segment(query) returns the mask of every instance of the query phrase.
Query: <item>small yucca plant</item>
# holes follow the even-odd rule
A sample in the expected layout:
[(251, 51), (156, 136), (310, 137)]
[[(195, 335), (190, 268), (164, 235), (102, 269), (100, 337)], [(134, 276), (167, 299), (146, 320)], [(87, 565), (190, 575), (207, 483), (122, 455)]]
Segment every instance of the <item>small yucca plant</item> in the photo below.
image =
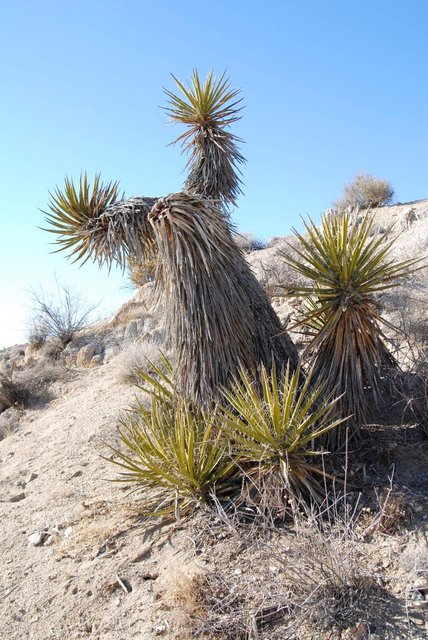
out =
[(190, 153), (188, 163), (189, 173), (185, 183), (185, 191), (219, 200), (226, 209), (228, 204), (235, 204), (238, 196), (241, 192), (239, 173), (239, 165), (245, 162), (236, 144), (242, 141), (229, 131), (228, 127), (240, 118), (240, 98), (236, 99), (241, 90), (231, 90), (229, 81), (224, 72), (220, 78), (214, 78), (211, 71), (202, 84), (198, 72), (194, 70), (190, 84), (188, 88), (173, 76), (182, 96), (165, 89), (170, 105), (166, 110), (172, 120), (187, 126), (187, 131), (178, 137), (174, 142), (181, 142), (184, 151)]
[(230, 408), (224, 410), (225, 429), (232, 443), (233, 454), (241, 462), (250, 478), (255, 476), (267, 478), (273, 475), (279, 476), (283, 484), (284, 499), (295, 504), (308, 498), (318, 503), (325, 497), (319, 478), (328, 475), (309, 461), (312, 457), (321, 455), (321, 451), (314, 449), (314, 441), (338, 426), (345, 419), (333, 419), (336, 400), (329, 396), (325, 397), (323, 387), (313, 384), (310, 373), (304, 382), (299, 368), (292, 373), (289, 367), (278, 375), (274, 365), (270, 373), (262, 366), (260, 374), (260, 380), (257, 384), (243, 368), (230, 387), (222, 392)]
[(66, 250), (74, 260), (85, 263), (89, 258), (101, 265), (105, 263), (110, 267), (113, 261), (124, 267), (130, 255), (144, 256), (153, 246), (151, 227), (147, 221), (147, 215), (157, 199), (136, 197), (126, 200), (119, 196), (119, 182), (102, 183), (100, 175), (96, 175), (91, 186), (86, 173), (82, 173), (77, 187), (72, 179), (66, 178), (63, 190), (58, 187), (51, 193), (45, 220), (50, 226), (45, 230), (58, 236), (55, 241), (59, 246), (58, 251)]
[[(304, 356), (314, 363), (314, 375), (330, 392), (342, 397), (338, 405), (342, 416), (352, 415), (353, 432), (357, 434), (360, 424), (367, 418), (369, 406), (379, 406), (381, 397), (381, 382), (386, 370), (397, 365), (387, 346), (387, 341), (382, 329), (382, 320), (377, 299), (378, 294), (397, 285), (417, 267), (418, 260), (397, 262), (388, 256), (395, 240), (385, 241), (385, 236), (370, 236), (374, 216), (366, 213), (359, 224), (352, 223), (353, 216), (349, 211), (339, 214), (329, 213), (324, 216), (319, 228), (312, 222), (305, 224), (307, 236), (294, 231), (300, 244), (292, 247), (295, 255), (282, 254), (285, 261), (311, 282), (308, 286), (299, 287), (296, 293), (306, 300), (303, 317), (294, 328), (303, 326), (310, 339)], [(343, 429), (330, 433), (330, 446), (336, 446), (343, 443)]]
[(154, 489), (149, 505), (151, 513), (157, 515), (175, 513), (177, 517), (199, 506), (208, 504), (214, 494), (220, 499), (229, 492), (234, 483), (236, 467), (228, 452), (229, 446), (220, 426), (216, 411), (209, 412), (188, 404), (177, 396), (171, 376), (172, 372), (170, 363), (163, 357), (163, 366), (158, 367), (149, 361), (154, 376), (141, 372), (141, 381), (149, 385), (150, 410), (141, 405), (120, 422), (119, 435), (122, 445), (120, 449), (110, 446), (116, 457), (107, 459), (122, 469), (117, 482), (136, 483), (138, 489)]

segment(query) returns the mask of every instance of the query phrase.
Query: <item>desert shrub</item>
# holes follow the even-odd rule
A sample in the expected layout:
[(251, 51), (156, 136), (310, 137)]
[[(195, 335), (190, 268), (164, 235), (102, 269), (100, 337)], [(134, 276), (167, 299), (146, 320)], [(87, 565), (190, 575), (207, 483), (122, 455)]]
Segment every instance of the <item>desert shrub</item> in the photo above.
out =
[(46, 296), (43, 290), (32, 292), (32, 298), (33, 308), (29, 331), (30, 341), (35, 339), (42, 343), (51, 338), (58, 338), (64, 347), (73, 340), (77, 332), (87, 326), (97, 305), (89, 305), (84, 302), (80, 294), (65, 286), (57, 288), (56, 298)]
[(60, 361), (65, 352), (65, 346), (61, 338), (57, 337), (52, 338), (48, 339), (43, 343), (39, 349), (39, 353), (41, 358), (49, 360), (56, 362)]
[(129, 257), (127, 264), (128, 277), (132, 285), (136, 287), (141, 287), (149, 282), (153, 282), (155, 279), (157, 260), (155, 255), (148, 255), (138, 259), (134, 256)]
[(259, 281), (262, 285), (270, 299), (277, 297), (284, 297), (291, 298), (294, 294), (294, 292), (306, 284), (307, 280), (302, 278), (297, 272), (286, 264), (283, 260), (279, 259), (275, 256), (276, 259), (272, 262), (252, 261), (251, 265)]
[[(354, 528), (359, 517), (343, 497), (329, 508), (329, 514), (318, 514), (308, 518), (302, 514), (295, 520), (292, 534), (284, 528), (261, 530), (255, 526), (234, 528), (234, 522), (224, 522), (224, 530), (228, 532), (220, 551), (210, 550), (210, 567), (202, 573), (189, 576), (180, 575), (172, 595), (183, 620), (183, 638), (205, 638), (283, 640), (334, 638), (382, 638), (386, 640), (413, 637), (406, 613), (405, 603), (394, 596), (383, 576), (379, 575), (379, 555), (368, 560), (365, 545)], [(217, 525), (205, 522), (205, 531), (199, 533), (202, 527), (195, 526), (196, 545), (200, 536), (207, 536), (206, 529)], [(212, 531), (218, 540), (219, 529)]]
[(420, 360), (409, 370), (402, 372), (398, 372), (393, 378), (393, 389), (395, 400), (399, 402), (401, 406), (403, 419), (412, 420), (419, 424), (424, 433), (428, 436), (428, 358), (425, 362)]
[(31, 346), (32, 346), (37, 350), (41, 349), (45, 345), (47, 338), (46, 332), (44, 327), (39, 326), (35, 320), (32, 324), (28, 334), (28, 340)]
[(0, 390), (2, 398), (2, 404), (5, 406), (24, 405), (28, 396), (28, 389), (18, 381), (13, 374), (6, 374), (0, 373)]
[(359, 208), (364, 209), (389, 204), (394, 196), (394, 191), (389, 182), (364, 173), (357, 175), (353, 181), (344, 187), (343, 196), (334, 205), (337, 210), (345, 210), (348, 208), (354, 209)]
[(252, 251), (258, 251), (266, 248), (266, 242), (263, 240), (254, 236), (252, 233), (235, 233), (233, 236), (233, 240), (244, 253), (248, 253)]
[(419, 424), (428, 437), (428, 326), (426, 318), (426, 303), (424, 299), (416, 296), (410, 296), (400, 291), (397, 299), (388, 301), (390, 306), (395, 310), (394, 319), (397, 329), (397, 339), (400, 345), (398, 353), (403, 366), (402, 370), (390, 372), (390, 383), (392, 400), (401, 409), (402, 421), (411, 420)]
[[(299, 531), (297, 539), (290, 552), (281, 559), (285, 578), (284, 590), (293, 613), (284, 625), (284, 638), (295, 638), (295, 632), (304, 635), (303, 629), (307, 632), (309, 637), (324, 637), (320, 632), (339, 638), (345, 630), (353, 630), (351, 637), (361, 637), (353, 634), (358, 630), (362, 633), (369, 628), (375, 628), (381, 638), (395, 638), (394, 632), (399, 629), (391, 629), (391, 612), (397, 610), (397, 604), (393, 596), (387, 592), (379, 578), (368, 570), (367, 561), (363, 561), (360, 546), (347, 531), (333, 529), (330, 533), (313, 525)], [(406, 625), (404, 621), (400, 631), (406, 632)]]
[(129, 384), (136, 384), (142, 381), (141, 372), (153, 373), (153, 363), (158, 367), (162, 368), (162, 355), (159, 350), (158, 346), (150, 342), (133, 342), (123, 351), (116, 357), (117, 369), (117, 377), (121, 382)]
[(3, 411), (0, 415), (0, 441), (16, 430), (19, 424), (20, 418), (23, 412), (17, 407), (11, 407)]
[(9, 375), (0, 374), (0, 387), (3, 393), (8, 398), (10, 406), (16, 406), (24, 408), (46, 403), (52, 399), (51, 385), (66, 376), (66, 371), (64, 367), (58, 364), (54, 365), (46, 362), (40, 362), (26, 368), (13, 370)]
[(18, 382), (27, 390), (27, 398), (26, 405), (29, 406), (40, 404), (44, 404), (52, 400), (54, 396), (52, 386), (57, 382), (63, 380), (67, 377), (67, 370), (59, 363), (40, 362), (34, 364), (31, 368), (25, 369), (18, 374), (17, 378)]
[[(389, 252), (395, 240), (385, 242), (383, 238), (369, 237), (374, 217), (366, 213), (358, 225), (352, 223), (352, 215), (349, 211), (339, 214), (329, 213), (325, 215), (319, 228), (312, 221), (306, 225), (307, 236), (295, 232), (301, 244), (294, 248), (294, 256), (282, 254), (285, 261), (310, 280), (309, 285), (302, 287), (298, 293), (305, 301), (301, 320), (295, 325), (304, 329), (309, 339), (304, 355), (306, 359), (314, 363), (314, 375), (331, 393), (341, 397), (337, 405), (342, 416), (352, 416), (352, 435), (357, 435), (371, 408), (380, 407), (382, 398), (382, 380), (386, 373), (397, 366), (396, 360), (390, 352), (384, 332), (377, 297), (379, 293), (396, 286), (413, 271), (417, 270), (418, 259), (398, 262), (391, 259)], [(345, 433), (343, 429), (336, 429), (329, 434), (329, 446), (336, 447), (344, 443)]]

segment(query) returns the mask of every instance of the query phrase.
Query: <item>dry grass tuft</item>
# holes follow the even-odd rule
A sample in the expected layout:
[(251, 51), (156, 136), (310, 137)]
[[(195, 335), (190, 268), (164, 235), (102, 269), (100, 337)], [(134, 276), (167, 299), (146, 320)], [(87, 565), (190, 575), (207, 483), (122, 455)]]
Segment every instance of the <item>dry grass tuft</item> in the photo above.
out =
[[(218, 569), (205, 573), (196, 575), (186, 580), (182, 580), (175, 592), (175, 601), (185, 615), (187, 628), (185, 634), (181, 636), (183, 639), (191, 637), (195, 639), (210, 638), (218, 638), (222, 640), (255, 640), (273, 638), (272, 634), (275, 627), (290, 611), (282, 596), (278, 596), (274, 582), (268, 571), (263, 571), (263, 579), (259, 574), (260, 582), (248, 581), (239, 570), (232, 575), (224, 573)], [(259, 589), (262, 582), (264, 589)]]
[(117, 369), (117, 376), (118, 380), (126, 384), (136, 384), (141, 383), (141, 371), (152, 374), (153, 370), (152, 363), (157, 366), (161, 365), (159, 348), (155, 344), (148, 342), (134, 342), (118, 355), (116, 359)]
[(23, 411), (18, 407), (13, 406), (3, 411), (0, 415), (0, 441), (17, 430)]
[(9, 406), (22, 407), (20, 408), (35, 406), (47, 403), (53, 398), (51, 386), (57, 381), (65, 378), (67, 374), (66, 368), (59, 364), (53, 364), (46, 362), (40, 362), (23, 369), (17, 369), (8, 374), (0, 374), (0, 385), (3, 395), (9, 400)]
[(412, 520), (412, 513), (405, 495), (402, 491), (396, 490), (391, 486), (382, 490), (379, 494), (376, 492), (378, 504), (378, 509), (374, 512), (367, 510), (362, 512), (362, 516), (364, 520), (368, 521), (363, 532), (363, 536), (371, 536), (378, 533), (390, 535), (394, 535), (400, 532), (404, 527), (409, 526)]

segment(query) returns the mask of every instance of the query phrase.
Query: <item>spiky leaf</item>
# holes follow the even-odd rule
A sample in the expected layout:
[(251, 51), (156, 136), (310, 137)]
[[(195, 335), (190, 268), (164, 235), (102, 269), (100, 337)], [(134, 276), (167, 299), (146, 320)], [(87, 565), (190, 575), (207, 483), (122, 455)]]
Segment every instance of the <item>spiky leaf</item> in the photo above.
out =
[(321, 452), (314, 449), (314, 441), (341, 424), (346, 418), (333, 419), (336, 401), (325, 395), (323, 387), (314, 384), (310, 372), (303, 383), (300, 368), (291, 373), (290, 367), (278, 374), (274, 365), (269, 374), (265, 367), (261, 368), (259, 384), (242, 368), (229, 389), (223, 391), (224, 397), (230, 407), (224, 411), (226, 431), (233, 443), (234, 455), (249, 466), (248, 475), (269, 475), (277, 472), (283, 479), (287, 499), (298, 500), (309, 497), (317, 502), (323, 500), (323, 490), (316, 477), (324, 473), (308, 461), (312, 457)]
[(119, 197), (119, 182), (102, 184), (100, 175), (96, 175), (92, 185), (88, 181), (87, 173), (82, 173), (77, 187), (71, 179), (65, 178), (64, 189), (56, 187), (48, 203), (49, 211), (45, 212), (45, 219), (49, 226), (45, 230), (57, 236), (55, 242), (59, 246), (58, 251), (66, 251), (73, 260), (85, 263), (89, 258), (100, 265), (106, 263), (109, 267), (115, 260), (123, 269), (129, 255), (141, 256), (149, 252), (152, 246), (152, 237), (151, 228), (147, 221), (147, 215), (157, 198), (145, 198), (135, 197), (128, 200)]
[(185, 183), (185, 190), (190, 193), (197, 194), (217, 200), (226, 208), (230, 204), (236, 204), (236, 200), (241, 191), (241, 183), (239, 166), (245, 161), (236, 144), (242, 141), (227, 129), (239, 119), (242, 99), (238, 98), (240, 91), (231, 89), (229, 80), (223, 72), (220, 78), (214, 78), (211, 71), (202, 84), (198, 71), (194, 70), (190, 84), (186, 86), (173, 76), (181, 95), (165, 89), (169, 104), (166, 110), (173, 121), (186, 125), (187, 131), (178, 137), (174, 142), (180, 142), (185, 152), (190, 153), (187, 165), (189, 173)]

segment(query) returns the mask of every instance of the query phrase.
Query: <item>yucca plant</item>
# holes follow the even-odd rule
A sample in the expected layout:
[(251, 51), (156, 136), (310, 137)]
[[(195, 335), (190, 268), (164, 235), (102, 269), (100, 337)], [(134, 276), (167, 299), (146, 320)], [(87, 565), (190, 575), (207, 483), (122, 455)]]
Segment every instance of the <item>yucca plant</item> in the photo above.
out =
[(138, 490), (153, 489), (153, 494), (148, 502), (152, 515), (162, 515), (174, 513), (179, 517), (200, 506), (208, 504), (214, 495), (220, 500), (229, 493), (236, 484), (236, 464), (230, 456), (228, 442), (222, 431), (216, 411), (208, 412), (194, 405), (190, 406), (177, 396), (172, 378), (172, 369), (167, 359), (163, 357), (163, 366), (159, 367), (150, 362), (154, 375), (141, 372), (141, 379), (151, 398), (151, 407), (147, 408), (140, 404), (121, 421), (119, 435), (122, 448), (111, 447), (116, 457), (107, 459), (122, 469), (116, 482), (135, 483)]
[(174, 80), (182, 95), (178, 95), (169, 90), (165, 89), (170, 105), (166, 110), (172, 120), (187, 126), (187, 130), (174, 141), (182, 143), (183, 151), (189, 153), (188, 166), (189, 172), (184, 188), (186, 192), (212, 198), (219, 201), (226, 210), (229, 204), (236, 204), (237, 197), (242, 192), (239, 167), (245, 161), (236, 144), (242, 141), (228, 130), (229, 126), (240, 118), (241, 103), (242, 99), (238, 98), (240, 90), (231, 89), (229, 80), (224, 73), (218, 78), (214, 78), (211, 71), (207, 76), (204, 83), (201, 82), (198, 71), (194, 70), (190, 84), (186, 86), (173, 76)]
[(102, 183), (100, 175), (96, 175), (91, 186), (86, 173), (81, 173), (78, 186), (74, 185), (73, 179), (65, 178), (64, 189), (56, 187), (48, 202), (49, 212), (44, 212), (49, 227), (45, 230), (57, 236), (55, 242), (60, 246), (56, 251), (66, 250), (75, 261), (86, 262), (89, 258), (100, 265), (106, 264), (110, 267), (113, 261), (124, 267), (129, 256), (143, 256), (151, 250), (153, 245), (151, 228), (147, 221), (147, 215), (157, 198), (148, 198), (136, 197), (126, 200), (119, 196), (119, 182)]
[(310, 373), (303, 382), (300, 368), (292, 372), (289, 366), (278, 374), (274, 365), (269, 373), (265, 367), (261, 367), (260, 378), (258, 383), (242, 368), (229, 388), (223, 394), (229, 408), (224, 409), (225, 429), (233, 445), (233, 454), (244, 466), (249, 477), (269, 478), (273, 475), (279, 477), (282, 483), (284, 500), (295, 504), (308, 499), (320, 504), (326, 496), (320, 480), (328, 475), (310, 460), (322, 454), (321, 449), (314, 449), (314, 442), (322, 436), (338, 427), (346, 419), (333, 417), (337, 400), (326, 394), (321, 385), (314, 384)]
[[(299, 241), (299, 246), (291, 246), (295, 255), (282, 254), (285, 261), (311, 282), (307, 286), (300, 287), (295, 292), (306, 300), (303, 318), (292, 328), (303, 327), (310, 339), (303, 357), (314, 363), (314, 375), (329, 391), (341, 397), (338, 407), (342, 416), (352, 415), (353, 434), (357, 434), (360, 426), (367, 418), (370, 407), (379, 407), (381, 396), (381, 382), (386, 370), (398, 365), (390, 352), (382, 326), (385, 322), (380, 315), (378, 294), (401, 283), (403, 279), (420, 266), (417, 259), (398, 262), (389, 256), (394, 240), (385, 240), (391, 228), (383, 236), (371, 235), (374, 218), (372, 212), (363, 215), (359, 224), (353, 222), (356, 216), (349, 212), (324, 214), (319, 228), (311, 221), (305, 224), (307, 235), (294, 231)], [(343, 430), (336, 430), (329, 435), (330, 446), (337, 446), (343, 443), (344, 437)]]

